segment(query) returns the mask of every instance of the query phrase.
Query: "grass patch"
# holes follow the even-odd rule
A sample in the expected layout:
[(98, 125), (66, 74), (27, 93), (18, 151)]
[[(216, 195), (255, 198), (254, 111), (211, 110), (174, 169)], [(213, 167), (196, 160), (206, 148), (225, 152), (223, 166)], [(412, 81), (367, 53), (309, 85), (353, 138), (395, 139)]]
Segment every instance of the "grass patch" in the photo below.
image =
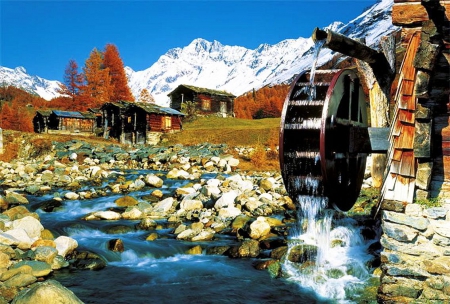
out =
[(423, 199), (417, 199), (415, 202), (418, 204), (423, 206), (427, 208), (440, 207), (442, 206), (442, 202), (441, 198), (437, 197), (433, 197), (435, 198)]

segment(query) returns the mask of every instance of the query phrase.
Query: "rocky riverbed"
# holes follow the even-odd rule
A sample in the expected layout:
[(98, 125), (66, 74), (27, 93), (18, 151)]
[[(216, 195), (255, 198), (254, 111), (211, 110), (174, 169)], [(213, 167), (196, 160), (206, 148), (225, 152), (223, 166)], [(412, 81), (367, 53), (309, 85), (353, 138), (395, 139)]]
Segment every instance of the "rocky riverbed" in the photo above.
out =
[[(206, 254), (225, 255), (231, 258), (258, 258), (260, 262), (253, 265), (258, 269), (268, 269), (272, 277), (282, 276), (281, 261), (287, 259), (292, 262), (303, 263), (312, 258), (304, 252), (304, 246), (300, 246), (287, 254), (288, 229), (295, 223), (297, 214), (296, 207), (287, 194), (279, 172), (261, 172), (249, 174), (239, 170), (239, 160), (236, 155), (250, 155), (252, 148), (233, 148), (222, 145), (205, 144), (189, 147), (178, 145), (170, 147), (125, 147), (117, 145), (95, 145), (79, 140), (66, 142), (54, 142), (51, 148), (40, 154), (30, 153), (34, 158), (19, 158), (11, 162), (0, 162), (0, 182), (3, 190), (0, 199), (0, 303), (45, 303), (45, 299), (59, 297), (66, 303), (81, 303), (77, 296), (57, 282), (49, 278), (53, 272), (63, 268), (74, 268), (101, 271), (107, 264), (104, 258), (91, 252), (79, 250), (77, 240), (63, 235), (58, 235), (42, 226), (36, 210), (29, 210), (28, 196), (53, 195), (51, 199), (43, 200), (38, 207), (43, 212), (54, 212), (65, 202), (120, 195), (115, 201), (115, 207), (83, 215), (83, 221), (114, 221), (127, 220), (138, 221), (135, 229), (149, 231), (146, 241), (153, 241), (159, 239), (158, 229), (171, 229), (170, 236), (180, 241), (196, 243), (213, 241), (218, 235), (225, 235), (235, 238), (239, 244), (235, 246), (209, 246)], [(368, 223), (366, 231), (368, 236), (375, 237), (377, 228), (369, 219), (360, 218), (362, 226)], [(107, 247), (112, 251), (124, 251), (124, 245), (120, 239), (111, 239)], [(183, 180), (183, 184), (172, 191), (167, 191), (166, 180)], [(186, 254), (202, 254), (203, 248), (199, 245), (193, 245)], [(145, 191), (146, 195), (137, 197), (136, 191)], [(374, 266), (377, 259), (374, 246)], [(363, 202), (367, 205), (371, 198)]]

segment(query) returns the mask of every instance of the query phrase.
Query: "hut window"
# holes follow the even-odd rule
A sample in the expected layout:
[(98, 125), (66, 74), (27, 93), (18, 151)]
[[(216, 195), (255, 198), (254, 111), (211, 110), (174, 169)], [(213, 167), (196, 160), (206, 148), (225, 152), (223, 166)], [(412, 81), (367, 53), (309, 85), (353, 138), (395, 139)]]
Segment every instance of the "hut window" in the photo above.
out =
[(171, 122), (171, 116), (166, 116), (164, 117), (163, 118), (164, 124), (164, 128), (166, 129), (170, 129), (172, 127), (171, 124), (172, 120)]
[(205, 100), (202, 100), (202, 110), (210, 110), (211, 108), (211, 100), (207, 99), (203, 99)]

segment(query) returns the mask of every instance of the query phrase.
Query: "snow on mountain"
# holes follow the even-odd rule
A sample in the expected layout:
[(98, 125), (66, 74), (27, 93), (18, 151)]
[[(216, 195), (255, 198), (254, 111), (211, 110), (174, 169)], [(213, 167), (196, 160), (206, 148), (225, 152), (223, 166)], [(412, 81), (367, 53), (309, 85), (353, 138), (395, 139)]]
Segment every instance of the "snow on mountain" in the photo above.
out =
[[(196, 39), (183, 48), (175, 48), (162, 55), (157, 62), (147, 69), (142, 71), (134, 71), (127, 66), (126, 70), (130, 88), (135, 96), (139, 96), (141, 90), (145, 88), (152, 94), (158, 104), (168, 105), (169, 101), (167, 95), (180, 84), (186, 84), (213, 89), (225, 90), (238, 96), (248, 91), (272, 84), (287, 82), (296, 74), (310, 68), (314, 59), (314, 44), (311, 38), (300, 38), (294, 39), (286, 39), (274, 45), (264, 44), (253, 50), (238, 46), (226, 46), (217, 41), (211, 42), (200, 38)], [(326, 28), (353, 38), (365, 38), (367, 45), (375, 47), (382, 36), (386, 35), (397, 28), (392, 25), (391, 14), (393, 0), (381, 0), (366, 10), (359, 16), (348, 23), (336, 22), (331, 24)], [(333, 57), (333, 52), (327, 49), (322, 49), (318, 61), (319, 65), (328, 61)]]
[[(146, 70), (136, 71), (129, 67), (124, 68), (133, 94), (137, 99), (142, 89), (146, 88), (154, 97), (157, 104), (166, 106), (170, 103), (167, 94), (181, 84), (186, 84), (220, 90), (225, 90), (237, 96), (253, 89), (258, 89), (266, 85), (289, 82), (296, 74), (310, 68), (314, 59), (315, 47), (312, 39), (300, 37), (296, 39), (287, 39), (273, 45), (263, 44), (253, 50), (238, 46), (223, 45), (215, 40), (211, 42), (200, 38), (193, 40), (188, 46), (171, 49)], [(397, 28), (392, 25), (391, 14), (393, 0), (381, 0), (366, 10), (359, 16), (348, 23), (336, 22), (331, 24), (326, 28), (353, 38), (365, 38), (367, 45), (375, 47), (382, 36), (386, 35)], [(4, 80), (20, 86), (33, 91), (47, 99), (55, 96), (56, 81), (47, 81), (39, 77), (26, 75), (23, 68), (11, 69), (0, 67), (0, 84)], [(318, 59), (319, 65), (329, 61), (334, 53), (328, 49), (322, 49)]]
[(56, 81), (47, 80), (42, 78), (38, 76), (33, 76), (29, 75), (24, 67), (17, 67), (14, 69), (9, 68), (0, 66), (0, 85), (12, 85), (16, 87), (21, 88), (29, 92), (38, 94), (38, 95), (47, 100), (49, 100), (60, 95), (57, 91), (60, 82)]

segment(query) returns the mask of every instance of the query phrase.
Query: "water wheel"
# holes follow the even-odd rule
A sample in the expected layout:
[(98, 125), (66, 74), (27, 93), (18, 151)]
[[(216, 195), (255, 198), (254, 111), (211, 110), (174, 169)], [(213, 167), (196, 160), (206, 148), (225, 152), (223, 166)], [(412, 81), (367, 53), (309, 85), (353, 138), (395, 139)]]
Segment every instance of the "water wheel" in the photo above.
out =
[(357, 152), (358, 148), (351, 139), (358, 127), (367, 128), (367, 110), (363, 91), (358, 76), (352, 68), (342, 70), (317, 70), (312, 80), (310, 71), (306, 71), (297, 76), (285, 101), (281, 119), (280, 142), (280, 163), (283, 179), (287, 190), (292, 199), (297, 202), (299, 195), (318, 196), (324, 196), (328, 198), (328, 205), (342, 211), (347, 211), (352, 208), (359, 194), (362, 185), (366, 162), (367, 154)]

